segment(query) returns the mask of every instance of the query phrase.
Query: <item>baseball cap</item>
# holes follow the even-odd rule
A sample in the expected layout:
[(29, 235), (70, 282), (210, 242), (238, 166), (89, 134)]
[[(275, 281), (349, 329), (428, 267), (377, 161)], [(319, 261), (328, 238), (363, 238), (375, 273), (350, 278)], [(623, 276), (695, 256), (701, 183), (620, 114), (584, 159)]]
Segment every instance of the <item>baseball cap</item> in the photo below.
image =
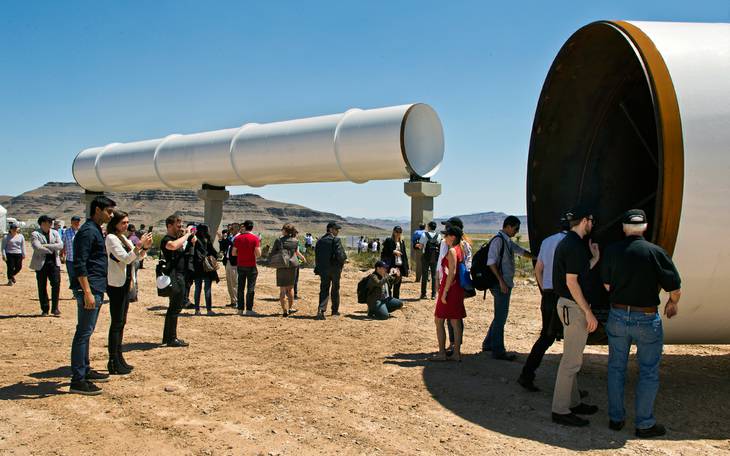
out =
[(443, 225), (448, 226), (450, 225), (458, 227), (463, 231), (464, 225), (462, 221), (459, 217), (452, 217), (447, 220), (440, 223)]
[(375, 262), (374, 267), (376, 269), (380, 267), (384, 267), (387, 268), (388, 264), (381, 260), (379, 260)]
[(340, 230), (341, 228), (341, 226), (336, 222), (329, 222), (327, 225), (326, 229), (328, 230), (331, 229), (335, 229)]
[(54, 220), (55, 219), (47, 215), (41, 215), (38, 219), (37, 221), (39, 225), (45, 222), (53, 222)]
[(395, 232), (399, 232), (402, 233), (402, 231), (403, 231), (401, 226), (397, 225), (393, 228), (394, 233)]
[(73, 215), (70, 220), (73, 222), (74, 221), (79, 221), (81, 220), (80, 216), (76, 215)]
[(563, 219), (568, 222), (578, 221), (584, 218), (589, 217), (593, 215), (593, 213), (591, 209), (585, 206), (577, 206), (569, 210), (564, 214)]
[(9, 222), (8, 229), (14, 229), (18, 228), (18, 225), (16, 223), (12, 222), (10, 224)]
[(631, 209), (625, 213), (622, 220), (623, 224), (642, 224), (647, 223), (647, 219), (645, 211), (638, 209)]
[(459, 227), (455, 225), (446, 225), (446, 227), (441, 233), (445, 235), (453, 235), (457, 237), (458, 238), (462, 238), (463, 236), (463, 230)]

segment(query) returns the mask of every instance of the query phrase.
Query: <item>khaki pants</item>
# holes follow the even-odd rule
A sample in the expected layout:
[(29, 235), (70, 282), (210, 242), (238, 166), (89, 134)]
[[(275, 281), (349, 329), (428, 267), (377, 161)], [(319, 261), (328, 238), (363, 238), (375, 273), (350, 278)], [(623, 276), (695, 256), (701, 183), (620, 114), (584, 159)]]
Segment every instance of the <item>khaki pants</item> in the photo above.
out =
[(571, 413), (570, 408), (581, 404), (577, 380), (577, 375), (582, 366), (584, 350), (588, 336), (586, 316), (576, 302), (561, 297), (558, 301), (557, 306), (558, 315), (563, 325), (564, 331), (563, 353), (557, 373), (552, 406), (552, 413), (567, 414)]
[(230, 304), (237, 304), (237, 291), (238, 277), (237, 266), (233, 265), (229, 262), (225, 267), (227, 288), (229, 294)]
[(417, 249), (413, 249), (413, 258), (415, 270), (415, 282), (418, 283), (421, 281), (423, 269), (422, 262), (423, 252)]

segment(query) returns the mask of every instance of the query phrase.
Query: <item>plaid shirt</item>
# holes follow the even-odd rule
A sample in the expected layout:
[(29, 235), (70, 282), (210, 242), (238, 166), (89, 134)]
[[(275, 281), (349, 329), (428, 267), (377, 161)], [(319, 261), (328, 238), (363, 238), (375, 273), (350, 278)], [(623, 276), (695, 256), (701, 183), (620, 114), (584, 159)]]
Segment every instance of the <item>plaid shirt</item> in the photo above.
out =
[(62, 237), (61, 236), (66, 256), (66, 261), (71, 262), (73, 261), (73, 241), (77, 231), (70, 227), (63, 231)]

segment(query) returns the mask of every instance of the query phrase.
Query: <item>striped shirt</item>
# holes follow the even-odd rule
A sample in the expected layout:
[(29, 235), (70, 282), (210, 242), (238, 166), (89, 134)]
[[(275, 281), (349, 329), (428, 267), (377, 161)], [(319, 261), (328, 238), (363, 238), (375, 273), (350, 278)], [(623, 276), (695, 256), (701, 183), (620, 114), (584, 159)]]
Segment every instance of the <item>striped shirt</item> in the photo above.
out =
[(77, 231), (70, 227), (63, 231), (62, 240), (66, 254), (66, 262), (73, 262), (73, 241)]

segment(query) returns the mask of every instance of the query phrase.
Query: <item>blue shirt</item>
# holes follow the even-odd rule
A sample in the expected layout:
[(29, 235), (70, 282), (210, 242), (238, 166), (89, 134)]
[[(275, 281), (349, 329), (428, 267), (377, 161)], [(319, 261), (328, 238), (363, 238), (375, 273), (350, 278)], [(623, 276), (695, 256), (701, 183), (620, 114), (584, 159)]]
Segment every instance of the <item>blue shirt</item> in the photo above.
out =
[(105, 293), (107, 288), (107, 279), (108, 261), (106, 251), (105, 242), (102, 233), (101, 227), (91, 219), (88, 219), (80, 228), (74, 237), (73, 246), (74, 255), (73, 266), (74, 274), (72, 279), (70, 288), (75, 291), (82, 291), (78, 278), (79, 276), (87, 276), (92, 293), (96, 295)]
[(412, 238), (412, 245), (414, 245), (419, 242), (421, 238), (424, 234), (427, 231), (425, 230), (419, 230), (421, 229), (414, 231)]
[(545, 239), (541, 244), (538, 256), (538, 261), (540, 261), (544, 264), (543, 275), (543, 289), (548, 290), (553, 290), (553, 284), (552, 280), (553, 274), (553, 262), (555, 251), (558, 245), (565, 237), (567, 233), (564, 231), (552, 235)]
[(66, 253), (66, 262), (73, 262), (74, 257), (73, 256), (73, 240), (77, 231), (72, 228), (66, 228), (61, 235), (62, 242), (63, 242)]

